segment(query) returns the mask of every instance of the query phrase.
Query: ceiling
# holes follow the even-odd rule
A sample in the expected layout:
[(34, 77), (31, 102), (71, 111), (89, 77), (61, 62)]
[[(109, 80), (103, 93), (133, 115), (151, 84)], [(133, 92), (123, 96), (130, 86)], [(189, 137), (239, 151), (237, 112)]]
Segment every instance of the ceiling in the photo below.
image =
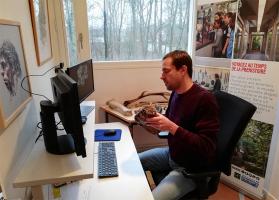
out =
[[(250, 25), (249, 28), (249, 32), (256, 32), (257, 30), (257, 26), (254, 22), (258, 20), (259, 0), (242, 0), (242, 6), (240, 9), (240, 14), (242, 19), (244, 20), (248, 20)], [(265, 7), (263, 12), (263, 16), (260, 29), (261, 32), (267, 32), (270, 27), (271, 27), (273, 19), (277, 17), (278, 13), (279, 4), (279, 0), (266, 0), (266, 2)]]

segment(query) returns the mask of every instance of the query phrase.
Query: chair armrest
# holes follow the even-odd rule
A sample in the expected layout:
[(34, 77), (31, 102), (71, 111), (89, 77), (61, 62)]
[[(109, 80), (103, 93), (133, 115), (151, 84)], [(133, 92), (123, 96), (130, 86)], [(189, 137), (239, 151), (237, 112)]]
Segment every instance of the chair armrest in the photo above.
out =
[(167, 131), (162, 131), (157, 134), (159, 138), (164, 139), (168, 138), (169, 132)]
[(199, 178), (210, 177), (219, 176), (221, 172), (219, 171), (210, 171), (206, 172), (194, 173), (190, 173), (185, 170), (182, 172), (185, 177), (194, 179)]

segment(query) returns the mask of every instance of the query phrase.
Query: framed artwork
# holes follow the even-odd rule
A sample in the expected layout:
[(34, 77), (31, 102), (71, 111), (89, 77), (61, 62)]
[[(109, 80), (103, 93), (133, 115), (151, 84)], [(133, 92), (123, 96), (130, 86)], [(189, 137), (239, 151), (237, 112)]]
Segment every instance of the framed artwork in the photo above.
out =
[(35, 47), (36, 51), (37, 62), (39, 66), (51, 59), (52, 55), (51, 41), (49, 23), (48, 11), (48, 7), (47, 0), (29, 0), (30, 9), (32, 21), (33, 30)]
[[(11, 21), (5, 20), (0, 20), (0, 94), (0, 128), (2, 129), (7, 127), (17, 116), (24, 108), (31, 99), (31, 94), (25, 91), (21, 88), (21, 81), (27, 74), (26, 64), (24, 50), (21, 34), (21, 28), (19, 23)], [(26, 90), (30, 91), (30, 84), (27, 79), (22, 85)]]

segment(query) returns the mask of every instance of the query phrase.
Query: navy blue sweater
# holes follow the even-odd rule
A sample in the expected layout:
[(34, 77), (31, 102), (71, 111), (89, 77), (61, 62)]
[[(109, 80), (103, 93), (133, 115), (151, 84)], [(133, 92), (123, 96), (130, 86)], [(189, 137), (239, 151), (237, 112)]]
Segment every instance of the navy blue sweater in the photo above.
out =
[(205, 168), (209, 168), (216, 158), (216, 152), (217, 134), (219, 130), (219, 109), (214, 95), (194, 83), (193, 86), (186, 92), (182, 94), (179, 94), (172, 92), (170, 99), (168, 108), (165, 115), (171, 120), (176, 123), (179, 127), (174, 135), (169, 134), (168, 141), (171, 158), (177, 163), (190, 171), (200, 171)]

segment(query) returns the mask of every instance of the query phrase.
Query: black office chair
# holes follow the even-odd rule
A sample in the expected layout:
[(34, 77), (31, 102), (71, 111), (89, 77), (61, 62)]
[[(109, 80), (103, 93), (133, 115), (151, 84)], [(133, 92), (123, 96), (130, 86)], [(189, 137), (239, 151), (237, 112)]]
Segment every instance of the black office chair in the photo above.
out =
[(237, 143), (245, 129), (248, 123), (256, 110), (256, 107), (252, 104), (240, 98), (228, 93), (218, 91), (214, 93), (220, 108), (220, 132), (218, 133), (217, 154), (217, 161), (213, 167), (208, 171), (200, 173), (189, 173), (186, 171), (184, 171), (184, 176), (190, 178), (191, 178), (195, 181), (197, 186), (195, 190), (185, 195), (181, 200), (206, 199), (217, 191), (219, 183), (221, 172), (222, 172), (228, 176), (231, 174), (231, 161), (233, 153)]

